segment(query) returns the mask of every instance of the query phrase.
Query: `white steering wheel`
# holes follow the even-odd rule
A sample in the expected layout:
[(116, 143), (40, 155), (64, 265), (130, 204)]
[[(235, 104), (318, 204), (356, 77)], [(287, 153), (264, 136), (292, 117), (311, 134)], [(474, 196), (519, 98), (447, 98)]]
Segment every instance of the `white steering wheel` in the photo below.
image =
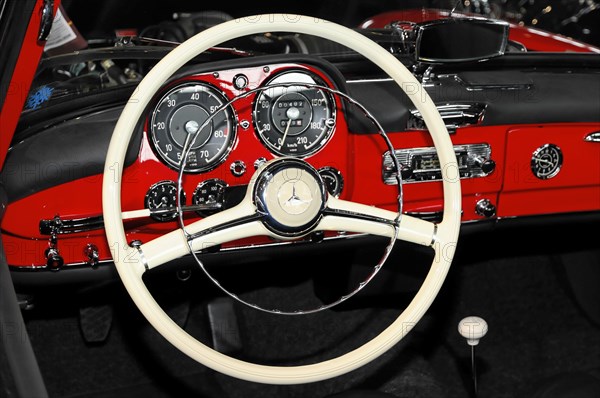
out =
[[(432, 100), (405, 66), (382, 47), (357, 32), (334, 23), (312, 17), (284, 14), (267, 14), (229, 21), (204, 31), (181, 44), (155, 65), (142, 81), (122, 112), (112, 136), (105, 165), (103, 184), (103, 213), (107, 237), (116, 267), (126, 289), (136, 305), (156, 330), (176, 347), (195, 360), (219, 372), (248, 381), (273, 384), (298, 384), (319, 381), (341, 375), (364, 365), (386, 352), (405, 336), (425, 313), (438, 293), (450, 267), (460, 228), (461, 194), (457, 162), (447, 130)], [(152, 98), (178, 69), (199, 54), (222, 43), (243, 36), (268, 32), (293, 32), (314, 35), (337, 42), (361, 54), (381, 68), (404, 90), (423, 117), (435, 145), (442, 169), (444, 200), (443, 221), (437, 224), (382, 209), (337, 199), (326, 194), (325, 189), (310, 165), (302, 160), (282, 158), (268, 162), (256, 171), (243, 202), (238, 205), (195, 222), (186, 227), (186, 231), (179, 229), (136, 247), (129, 246), (125, 235), (121, 205), (121, 181), (126, 151), (136, 126)], [(411, 302), (392, 324), (367, 343), (341, 356), (321, 362), (302, 366), (268, 366), (242, 361), (220, 353), (196, 340), (172, 321), (156, 302), (141, 279), (147, 270), (209, 246), (257, 235), (268, 235), (278, 239), (291, 239), (318, 230), (341, 230), (389, 237), (433, 247), (435, 254), (432, 265), (421, 287)], [(278, 193), (289, 189), (290, 175), (303, 186), (301, 206), (285, 212), (277, 199)]]

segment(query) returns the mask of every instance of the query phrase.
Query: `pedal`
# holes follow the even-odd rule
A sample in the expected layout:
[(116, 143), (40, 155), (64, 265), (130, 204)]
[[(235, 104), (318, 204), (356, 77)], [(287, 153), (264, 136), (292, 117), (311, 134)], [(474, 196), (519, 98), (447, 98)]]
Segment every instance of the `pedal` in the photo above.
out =
[(20, 309), (25, 311), (32, 310), (35, 306), (35, 301), (33, 296), (29, 295), (21, 294), (17, 293), (17, 299)]
[(241, 351), (243, 347), (240, 332), (239, 325), (234, 307), (234, 301), (230, 298), (218, 298), (209, 302), (207, 309), (213, 344), (213, 348), (217, 351), (226, 354), (232, 354)]
[(84, 339), (86, 343), (103, 343), (107, 338), (109, 334), (113, 319), (113, 308), (109, 305), (96, 305), (92, 306), (80, 307), (79, 312), (80, 328)]

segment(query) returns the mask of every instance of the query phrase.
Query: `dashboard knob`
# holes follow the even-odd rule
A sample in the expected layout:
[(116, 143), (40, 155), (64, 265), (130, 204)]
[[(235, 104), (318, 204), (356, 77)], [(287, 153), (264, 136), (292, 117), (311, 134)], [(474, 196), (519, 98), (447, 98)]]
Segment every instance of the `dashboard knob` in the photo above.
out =
[(142, 241), (140, 240), (132, 240), (129, 244), (129, 246), (134, 248), (138, 248), (142, 245)]
[(45, 250), (45, 255), (47, 260), (46, 262), (47, 268), (53, 271), (59, 271), (64, 264), (64, 259), (59, 254), (57, 248), (49, 248)]
[(494, 171), (496, 167), (496, 163), (494, 160), (483, 157), (478, 156), (474, 158), (474, 164), (480, 168), (485, 174), (489, 174), (493, 172)]
[(249, 81), (247, 76), (243, 74), (239, 74), (234, 77), (233, 82), (234, 85), (237, 90), (242, 90), (248, 86)]
[(267, 161), (268, 160), (264, 157), (258, 157), (260, 158), (256, 159), (253, 165), (255, 170), (256, 170), (266, 163)]
[(246, 170), (246, 166), (244, 162), (240, 160), (237, 160), (230, 164), (230, 170), (233, 175), (237, 177), (240, 177), (245, 174)]
[(476, 204), (475, 211), (478, 215), (489, 218), (495, 216), (496, 214), (496, 208), (489, 199), (480, 199)]
[(96, 245), (92, 244), (87, 244), (84, 249), (83, 251), (86, 258), (86, 263), (93, 268), (97, 268), (97, 267), (99, 263), (99, 255), (98, 248)]

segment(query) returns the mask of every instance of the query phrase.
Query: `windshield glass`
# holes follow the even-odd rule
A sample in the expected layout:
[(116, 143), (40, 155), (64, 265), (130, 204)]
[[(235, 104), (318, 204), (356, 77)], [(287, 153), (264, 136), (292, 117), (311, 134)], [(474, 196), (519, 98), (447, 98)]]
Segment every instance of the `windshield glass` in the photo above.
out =
[[(398, 29), (410, 31), (414, 25), (442, 19), (472, 17), (502, 20), (510, 23), (509, 42), (506, 52), (600, 52), (600, 7), (595, 0), (542, 1), (538, 0), (478, 0), (448, 1), (438, 0), (422, 1), (381, 0), (284, 2), (268, 0), (259, 2), (249, 2), (244, 7), (227, 3), (208, 8), (206, 3), (177, 0), (156, 3), (139, 0), (120, 1), (116, 0), (102, 1), (64, 0), (58, 12), (24, 110), (28, 113), (66, 100), (135, 86), (155, 63), (175, 46), (201, 31), (225, 21), (256, 14), (278, 12), (310, 15), (339, 23), (367, 33), (377, 31), (379, 35), (388, 34), (394, 40), (398, 40)], [(255, 54), (270, 54), (295, 52), (334, 53), (340, 48), (330, 48), (296, 36), (268, 34), (237, 40), (210, 51), (199, 61), (243, 57)], [(413, 56), (414, 50), (410, 46), (395, 46), (392, 50), (396, 53)], [(400, 33), (400, 37), (410, 39), (414, 37)]]

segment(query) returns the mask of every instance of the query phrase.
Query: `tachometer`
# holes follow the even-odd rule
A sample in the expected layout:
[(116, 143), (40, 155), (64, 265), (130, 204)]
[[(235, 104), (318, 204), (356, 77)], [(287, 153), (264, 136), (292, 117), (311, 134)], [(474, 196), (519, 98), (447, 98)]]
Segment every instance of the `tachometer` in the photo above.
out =
[(155, 107), (152, 117), (150, 129), (152, 141), (158, 155), (171, 167), (176, 169), (180, 168), (184, 145), (188, 135), (197, 135), (191, 146), (186, 162), (185, 172), (200, 172), (212, 169), (222, 162), (231, 148), (235, 132), (235, 114), (230, 106), (215, 114), (208, 124), (198, 132), (205, 121), (227, 103), (226, 97), (213, 87), (203, 83), (193, 82), (175, 87), (165, 94)]
[(326, 85), (319, 78), (304, 72), (294, 71), (280, 74), (269, 82), (267, 88), (259, 93), (254, 104), (254, 120), (255, 128), (262, 142), (274, 153), (284, 156), (306, 157), (316, 152), (325, 145), (332, 135), (335, 127), (335, 109), (333, 99), (329, 93), (312, 85)]

